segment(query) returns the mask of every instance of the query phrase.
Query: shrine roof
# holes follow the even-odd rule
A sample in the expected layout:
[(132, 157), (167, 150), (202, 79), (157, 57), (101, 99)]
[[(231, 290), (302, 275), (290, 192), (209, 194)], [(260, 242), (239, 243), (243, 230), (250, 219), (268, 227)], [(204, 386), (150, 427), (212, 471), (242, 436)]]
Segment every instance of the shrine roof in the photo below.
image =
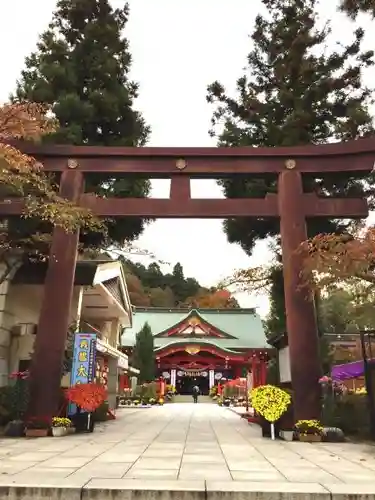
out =
[[(240, 349), (270, 349), (271, 347), (267, 342), (261, 318), (254, 309), (220, 309), (158, 308), (135, 308), (133, 312), (133, 326), (124, 330), (121, 341), (123, 347), (132, 347), (135, 343), (136, 335), (142, 328), (147, 321), (154, 336), (154, 344), (156, 349), (183, 342), (200, 342), (209, 343), (231, 351)], [(182, 323), (192, 316), (196, 316), (212, 327), (214, 331), (222, 333), (221, 337), (214, 335), (197, 336), (191, 334), (182, 337), (168, 333), (174, 329), (178, 324)]]

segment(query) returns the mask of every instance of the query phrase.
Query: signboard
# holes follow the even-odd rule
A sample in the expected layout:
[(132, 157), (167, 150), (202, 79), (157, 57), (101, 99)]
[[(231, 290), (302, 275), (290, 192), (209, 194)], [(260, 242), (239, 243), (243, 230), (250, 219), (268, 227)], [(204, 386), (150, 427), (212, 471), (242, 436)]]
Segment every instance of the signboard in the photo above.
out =
[(247, 386), (247, 390), (250, 391), (252, 390), (253, 386), (253, 375), (250, 371), (249, 373), (248, 371), (246, 379)]
[(279, 362), (280, 382), (283, 383), (291, 382), (290, 358), (289, 350), (289, 346), (286, 347), (282, 349), (280, 349), (278, 354), (279, 360)]
[(120, 356), (118, 359), (118, 367), (124, 370), (127, 370), (128, 368), (128, 358), (124, 356)]
[[(92, 333), (88, 334), (84, 333), (76, 333), (74, 340), (73, 359), (70, 384), (71, 386), (93, 382), (95, 377), (96, 343), (96, 334)], [(71, 416), (76, 410), (75, 405), (70, 404), (68, 412)]]
[(180, 377), (188, 376), (191, 377), (206, 377), (208, 376), (208, 372), (203, 370), (181, 370), (177, 372), (177, 375)]

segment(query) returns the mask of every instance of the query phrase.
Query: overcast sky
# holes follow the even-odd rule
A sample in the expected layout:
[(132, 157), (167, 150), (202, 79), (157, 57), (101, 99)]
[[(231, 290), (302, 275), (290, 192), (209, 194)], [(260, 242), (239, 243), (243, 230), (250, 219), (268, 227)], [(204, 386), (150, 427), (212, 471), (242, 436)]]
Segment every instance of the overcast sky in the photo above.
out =
[[(140, 83), (140, 96), (137, 105), (152, 128), (150, 146), (215, 146), (215, 141), (208, 136), (211, 110), (205, 99), (207, 85), (216, 79), (221, 81), (229, 90), (233, 90), (251, 48), (249, 37), (255, 17), (261, 10), (261, 2), (256, 0), (130, 0), (131, 12), (127, 32), (133, 58), (132, 77)], [(205, 285), (213, 285), (236, 268), (266, 263), (270, 256), (266, 243), (259, 243), (251, 259), (238, 246), (228, 244), (220, 220), (159, 220), (148, 227), (140, 239), (140, 246), (153, 252), (161, 259), (170, 263), (181, 262), (187, 276), (193, 276)], [(56, 4), (55, 0), (1, 0), (0, 5), (0, 42), (1, 60), (0, 101), (6, 101), (24, 64), (24, 58), (34, 50), (39, 35), (46, 27)], [(353, 26), (344, 16), (336, 14), (336, 0), (323, 0), (321, 10), (322, 22), (331, 18), (336, 41), (349, 42)], [(194, 181), (192, 188), (193, 197), (218, 197), (221, 193), (213, 181)], [(240, 304), (245, 307), (257, 306), (261, 315), (267, 311), (267, 298), (239, 294)], [(169, 194), (167, 181), (158, 181), (154, 183), (153, 197), (165, 197)], [(367, 47), (371, 48), (371, 31), (375, 26), (363, 17), (359, 23), (368, 30)], [(370, 70), (366, 76), (367, 83), (375, 82), (375, 70)], [(120, 6), (123, 1), (113, 0), (113, 6)]]

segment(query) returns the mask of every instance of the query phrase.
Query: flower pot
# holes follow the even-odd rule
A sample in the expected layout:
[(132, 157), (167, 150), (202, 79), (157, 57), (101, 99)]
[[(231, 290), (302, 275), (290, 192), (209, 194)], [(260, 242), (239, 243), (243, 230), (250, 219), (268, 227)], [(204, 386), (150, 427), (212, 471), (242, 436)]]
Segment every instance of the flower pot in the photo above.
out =
[(26, 437), (38, 438), (39, 437), (47, 437), (48, 433), (48, 429), (26, 429), (25, 433)]
[(62, 437), (68, 434), (68, 429), (65, 427), (52, 427), (52, 435), (55, 437)]
[(294, 435), (294, 431), (292, 430), (281, 430), (280, 432), (280, 436), (283, 440), (288, 441), (293, 441)]
[(25, 436), (25, 426), (24, 422), (17, 420), (13, 421), (12, 421), (7, 424), (4, 430), (4, 435), (7, 437), (21, 437)]
[(304, 442), (310, 443), (317, 442), (321, 442), (322, 440), (322, 436), (317, 434), (304, 434), (306, 435), (299, 434), (299, 441)]
[(84, 413), (80, 412), (82, 413), (76, 413), (71, 419), (75, 428), (77, 433), (85, 433), (89, 432), (90, 433), (94, 431), (95, 420), (94, 419), (93, 414), (90, 414), (90, 419), (89, 417), (89, 413)]

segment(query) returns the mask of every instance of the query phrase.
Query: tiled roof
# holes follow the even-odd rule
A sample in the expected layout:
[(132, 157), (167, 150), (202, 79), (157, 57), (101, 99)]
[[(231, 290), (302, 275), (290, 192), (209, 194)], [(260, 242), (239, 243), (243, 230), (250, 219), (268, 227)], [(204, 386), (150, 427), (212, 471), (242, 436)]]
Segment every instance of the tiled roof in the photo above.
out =
[[(133, 314), (133, 328), (125, 329), (122, 336), (121, 342), (123, 347), (130, 347), (134, 345), (136, 335), (147, 321), (154, 336), (161, 332), (169, 329), (181, 322), (194, 312), (201, 317), (201, 319), (225, 333), (229, 334), (234, 339), (228, 338), (223, 339), (216, 337), (209, 337), (204, 340), (226, 349), (234, 350), (250, 348), (259, 349), (272, 347), (267, 342), (261, 319), (254, 309), (198, 309), (194, 310), (184, 309), (150, 308), (136, 308)], [(155, 349), (169, 345), (174, 341), (180, 342), (184, 339), (171, 337), (155, 337)], [(189, 335), (189, 342), (194, 342), (194, 337)], [(202, 337), (198, 337), (195, 341), (202, 341)]]

